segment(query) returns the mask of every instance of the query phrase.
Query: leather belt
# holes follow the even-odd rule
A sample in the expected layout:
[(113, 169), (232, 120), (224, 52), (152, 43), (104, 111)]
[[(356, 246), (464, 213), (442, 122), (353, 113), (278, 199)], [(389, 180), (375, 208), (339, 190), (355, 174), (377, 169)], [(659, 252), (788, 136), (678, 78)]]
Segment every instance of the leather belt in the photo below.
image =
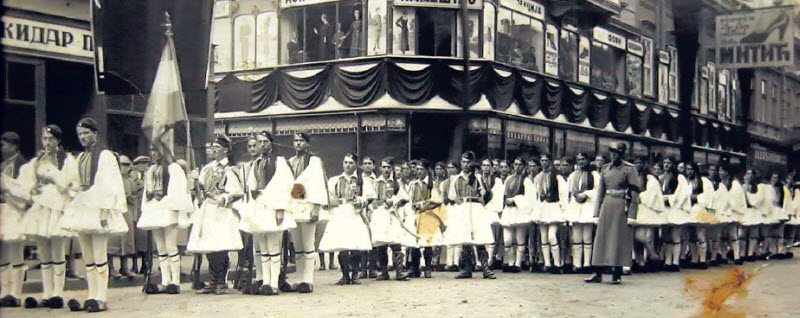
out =
[(467, 198), (463, 200), (465, 203), (481, 203), (479, 199), (475, 198)]
[(624, 198), (625, 194), (626, 194), (626, 190), (606, 190), (605, 195), (611, 197), (620, 198)]

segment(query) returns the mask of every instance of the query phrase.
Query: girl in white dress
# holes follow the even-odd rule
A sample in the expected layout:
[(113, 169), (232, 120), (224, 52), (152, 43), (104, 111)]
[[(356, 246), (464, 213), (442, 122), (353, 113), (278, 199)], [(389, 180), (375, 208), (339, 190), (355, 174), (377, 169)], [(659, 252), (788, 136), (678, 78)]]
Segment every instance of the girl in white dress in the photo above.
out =
[(48, 125), (43, 130), (41, 139), (44, 148), (43, 152), (28, 163), (31, 169), (24, 169), (32, 173), (25, 173), (26, 183), (34, 186), (31, 192), (31, 206), (23, 218), (21, 226), (24, 234), (36, 240), (38, 253), (40, 258), (43, 290), (41, 302), (32, 297), (27, 298), (25, 302), (25, 308), (63, 308), (64, 302), (62, 297), (64, 289), (66, 268), (65, 263), (65, 248), (67, 241), (76, 235), (60, 228), (64, 207), (70, 199), (68, 192), (74, 176), (70, 171), (75, 171), (77, 163), (72, 155), (64, 151), (61, 147), (62, 130), (58, 126)]

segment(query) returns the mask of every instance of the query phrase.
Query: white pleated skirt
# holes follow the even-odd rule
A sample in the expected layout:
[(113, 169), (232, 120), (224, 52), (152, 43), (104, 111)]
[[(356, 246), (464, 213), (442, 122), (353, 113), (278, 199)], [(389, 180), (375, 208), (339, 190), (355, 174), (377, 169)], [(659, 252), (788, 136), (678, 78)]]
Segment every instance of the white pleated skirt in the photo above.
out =
[(64, 215), (61, 219), (60, 227), (65, 230), (81, 234), (121, 234), (126, 233), (129, 229), (122, 213), (103, 209), (94, 208), (92, 204), (87, 204), (93, 200), (86, 192), (81, 192), (68, 204), (64, 207)]
[(22, 227), (20, 226), (22, 219), (22, 214), (20, 210), (11, 204), (7, 203), (0, 204), (0, 241), (7, 242), (18, 242), (25, 241), (26, 237), (21, 231)]
[(22, 218), (21, 223), (21, 230), (23, 234), (31, 236), (50, 238), (65, 238), (78, 236), (73, 232), (68, 231), (61, 228), (62, 220), (64, 213), (60, 210), (55, 210), (35, 203), (25, 214)]
[(276, 218), (277, 210), (269, 208), (262, 204), (254, 201), (244, 203), (234, 204), (233, 208), (237, 210), (241, 216), (241, 220), (239, 224), (239, 229), (246, 232), (255, 234), (281, 232), (295, 228), (297, 225), (294, 218), (286, 211), (282, 221), (279, 225)]
[(637, 216), (632, 225), (645, 226), (658, 226), (662, 225), (667, 224), (667, 213), (662, 211), (658, 211), (650, 208), (644, 205), (640, 204), (637, 211)]
[(443, 241), (444, 245), (452, 246), (465, 245), (485, 245), (494, 243), (494, 238), (491, 226), (497, 218), (496, 214), (486, 211), (481, 203), (471, 202), (468, 202), (448, 207), (447, 218), (447, 228), (443, 234)]
[(592, 201), (588, 201), (582, 204), (575, 202), (567, 205), (564, 212), (564, 217), (567, 222), (579, 224), (597, 224), (597, 219), (593, 217), (594, 211), (594, 204)]
[(505, 207), (502, 212), (499, 218), (499, 224), (505, 227), (524, 225), (531, 223), (530, 210), (522, 209), (518, 207), (514, 206), (515, 207)]
[(364, 221), (358, 211), (354, 208), (352, 204), (343, 204), (336, 207), (331, 210), (329, 219), (319, 245), (320, 252), (335, 252), (349, 250), (368, 251), (372, 249), (372, 241), (370, 235), (370, 230), (368, 226)]
[(239, 219), (232, 209), (205, 202), (201, 206), (199, 210), (192, 214), (191, 220), (193, 225), (190, 234), (187, 250), (197, 253), (204, 253), (239, 250), (243, 248), (242, 238), (239, 232)]

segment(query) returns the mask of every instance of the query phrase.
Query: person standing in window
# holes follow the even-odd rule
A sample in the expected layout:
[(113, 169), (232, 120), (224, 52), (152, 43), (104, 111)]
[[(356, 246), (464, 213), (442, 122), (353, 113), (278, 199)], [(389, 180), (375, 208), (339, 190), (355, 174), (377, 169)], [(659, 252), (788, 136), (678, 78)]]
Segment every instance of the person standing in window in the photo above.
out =
[(376, 7), (374, 14), (370, 16), (369, 22), (371, 35), (373, 39), (374, 44), (371, 50), (376, 53), (381, 51), (381, 42), (383, 23), (383, 17), (381, 13), (381, 7)]
[(317, 27), (314, 28), (314, 34), (318, 37), (318, 41), (317, 54), (318, 60), (327, 60), (332, 58), (334, 46), (333, 41), (333, 36), (335, 31), (333, 26), (329, 22), (327, 14), (322, 13), (320, 17), (321, 24)]
[(351, 25), (350, 29), (346, 35), (350, 37), (350, 42), (349, 57), (355, 57), (363, 55), (362, 40), (362, 30), (363, 24), (361, 18), (361, 12), (359, 9), (355, 9), (353, 15), (354, 13), (354, 20)]
[(402, 54), (405, 54), (405, 52), (410, 50), (409, 45), (409, 25), (408, 27), (409, 20), (404, 16), (406, 15), (401, 15), (396, 21), (396, 25), (400, 30), (400, 43), (399, 47)]

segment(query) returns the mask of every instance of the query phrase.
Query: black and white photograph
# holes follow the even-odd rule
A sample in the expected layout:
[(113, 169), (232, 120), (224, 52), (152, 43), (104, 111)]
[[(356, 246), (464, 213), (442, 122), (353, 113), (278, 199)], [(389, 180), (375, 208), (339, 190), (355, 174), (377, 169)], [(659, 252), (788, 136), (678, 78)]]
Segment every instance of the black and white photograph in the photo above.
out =
[(300, 317), (767, 318), (799, 318), (800, 264), (800, 156), (800, 71), (796, 63), (800, 0), (727, 0), (723, 1), (615, 0), (2, 0), (3, 79), (0, 142), (0, 318), (120, 317)]

